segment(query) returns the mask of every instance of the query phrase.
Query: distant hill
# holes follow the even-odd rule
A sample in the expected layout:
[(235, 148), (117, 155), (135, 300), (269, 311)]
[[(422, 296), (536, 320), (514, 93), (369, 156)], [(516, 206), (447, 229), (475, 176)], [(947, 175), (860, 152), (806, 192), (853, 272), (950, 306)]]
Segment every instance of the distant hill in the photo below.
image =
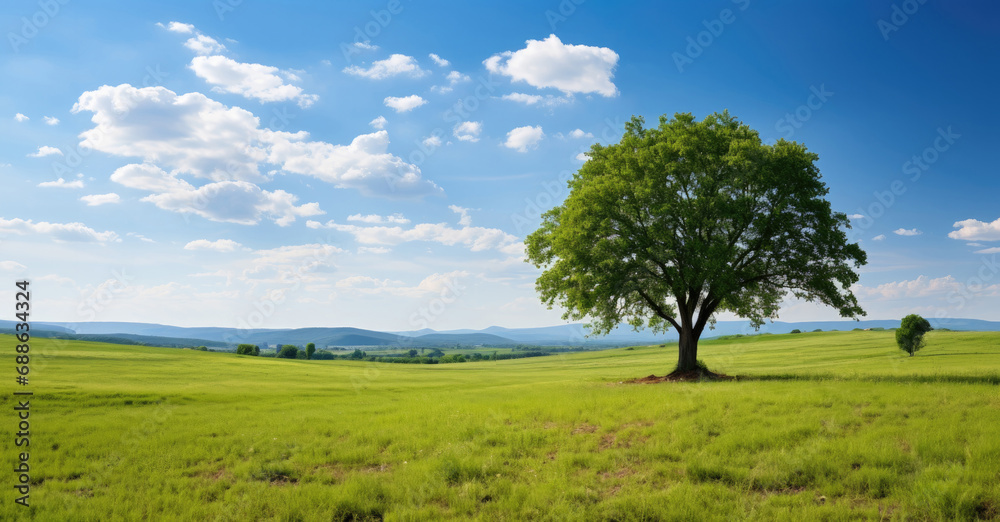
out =
[[(137, 344), (168, 346), (188, 346), (231, 347), (243, 343), (272, 346), (282, 344), (304, 345), (311, 342), (319, 346), (408, 348), (489, 345), (505, 345), (528, 344), (548, 346), (617, 346), (633, 344), (655, 344), (676, 341), (677, 333), (653, 334), (647, 331), (636, 332), (626, 326), (620, 327), (603, 337), (586, 337), (587, 329), (580, 323), (534, 328), (509, 328), (494, 326), (480, 330), (469, 329), (438, 331), (428, 329), (398, 332), (383, 332), (347, 327), (320, 327), (289, 329), (254, 329), (246, 330), (218, 327), (180, 327), (149, 323), (104, 322), (71, 323), (49, 322), (31, 322), (32, 334), (40, 336), (78, 335), (109, 336)], [(787, 333), (794, 329), (809, 331), (820, 329), (824, 331), (899, 327), (900, 320), (866, 320), (856, 321), (775, 322), (762, 325), (759, 331), (751, 328), (748, 321), (719, 321), (714, 329), (704, 331), (702, 338), (739, 334), (772, 333)], [(969, 319), (947, 319), (928, 319), (934, 327), (956, 330), (1000, 331), (1000, 322)], [(0, 329), (14, 327), (14, 321), (0, 321)]]

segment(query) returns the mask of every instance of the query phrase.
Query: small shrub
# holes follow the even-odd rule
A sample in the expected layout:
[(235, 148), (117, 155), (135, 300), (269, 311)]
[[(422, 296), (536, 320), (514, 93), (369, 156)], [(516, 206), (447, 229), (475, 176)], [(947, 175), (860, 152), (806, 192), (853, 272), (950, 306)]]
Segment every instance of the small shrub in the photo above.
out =
[(789, 332), (792, 334), (798, 334), (802, 333), (801, 330), (797, 329), (794, 329)]

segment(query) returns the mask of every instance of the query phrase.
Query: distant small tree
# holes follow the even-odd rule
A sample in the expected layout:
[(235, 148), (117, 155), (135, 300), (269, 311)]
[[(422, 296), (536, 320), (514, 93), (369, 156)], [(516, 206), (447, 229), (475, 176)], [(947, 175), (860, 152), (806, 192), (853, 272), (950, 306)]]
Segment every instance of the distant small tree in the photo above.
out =
[(277, 357), (282, 358), (293, 359), (297, 358), (298, 352), (298, 347), (291, 345), (284, 345), (278, 350)]
[(236, 350), (236, 354), (239, 355), (260, 356), (260, 349), (257, 345), (247, 344), (239, 344)]
[(313, 356), (316, 351), (316, 347), (314, 343), (308, 343), (306, 346), (306, 358), (311, 360)]
[(925, 345), (923, 338), (924, 334), (933, 329), (927, 320), (916, 314), (912, 314), (903, 318), (900, 326), (895, 332), (896, 341), (900, 349), (906, 352), (911, 356)]
[(307, 360), (308, 358), (307, 351), (305, 350), (298, 350), (296, 353), (296, 359)]
[(802, 333), (801, 330), (797, 329), (794, 329), (789, 332), (792, 334), (797, 334)]
[(355, 349), (350, 356), (351, 359), (362, 359), (366, 356), (365, 352), (359, 349)]
[(418, 355), (418, 351), (415, 349), (410, 349), (408, 352), (409, 357), (414, 357)]

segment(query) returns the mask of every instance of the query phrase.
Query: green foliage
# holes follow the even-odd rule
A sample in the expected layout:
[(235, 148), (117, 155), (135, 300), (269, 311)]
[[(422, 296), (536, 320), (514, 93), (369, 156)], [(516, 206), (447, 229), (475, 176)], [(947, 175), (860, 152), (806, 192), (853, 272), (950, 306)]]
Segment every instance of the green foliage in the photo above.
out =
[(802, 333), (801, 330), (797, 329), (794, 329), (789, 332), (792, 334), (798, 334)]
[(312, 359), (316, 351), (316, 347), (315, 344), (310, 342), (306, 346), (305, 355), (306, 355), (305, 359)]
[(900, 327), (895, 332), (895, 339), (900, 349), (912, 356), (919, 350), (925, 346), (924, 338), (924, 334), (933, 329), (927, 320), (916, 314), (910, 314), (902, 319)]
[(259, 346), (251, 344), (239, 344), (236, 350), (236, 354), (239, 355), (260, 356), (260, 350)]
[(594, 333), (605, 334), (622, 323), (664, 332), (672, 326), (681, 334), (679, 366), (684, 371), (695, 367), (698, 339), (716, 312), (729, 311), (758, 325), (775, 316), (786, 293), (834, 307), (845, 317), (865, 315), (849, 287), (859, 280), (855, 269), (866, 263), (866, 255), (857, 244), (849, 243), (844, 229), (851, 227), (845, 214), (832, 211), (816, 162), (819, 157), (800, 144), (781, 139), (771, 146), (763, 143), (756, 132), (725, 112), (713, 114), (698, 122), (689, 114), (678, 114), (671, 120), (661, 116), (658, 128), (643, 128), (643, 118), (632, 117), (619, 144), (591, 146), (588, 160), (569, 183), (570, 192), (562, 205), (544, 213), (541, 227), (526, 238), (527, 260), (543, 271), (535, 283), (543, 304), (565, 308), (564, 319), (589, 319)]
[(299, 351), (297, 347), (292, 345), (284, 345), (280, 347), (277, 353), (277, 357), (279, 358), (294, 359), (298, 358), (298, 353)]

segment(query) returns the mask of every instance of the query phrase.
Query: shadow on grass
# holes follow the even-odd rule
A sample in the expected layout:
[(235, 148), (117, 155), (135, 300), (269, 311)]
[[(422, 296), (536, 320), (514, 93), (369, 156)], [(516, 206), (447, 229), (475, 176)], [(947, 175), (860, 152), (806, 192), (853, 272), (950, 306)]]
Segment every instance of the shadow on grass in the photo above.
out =
[(935, 375), (850, 375), (818, 374), (761, 374), (759, 375), (750, 375), (736, 376), (735, 381), (847, 381), (881, 383), (880, 382), (909, 384), (924, 383), (947, 383), (1000, 385), (1000, 374), (972, 375), (941, 374)]

